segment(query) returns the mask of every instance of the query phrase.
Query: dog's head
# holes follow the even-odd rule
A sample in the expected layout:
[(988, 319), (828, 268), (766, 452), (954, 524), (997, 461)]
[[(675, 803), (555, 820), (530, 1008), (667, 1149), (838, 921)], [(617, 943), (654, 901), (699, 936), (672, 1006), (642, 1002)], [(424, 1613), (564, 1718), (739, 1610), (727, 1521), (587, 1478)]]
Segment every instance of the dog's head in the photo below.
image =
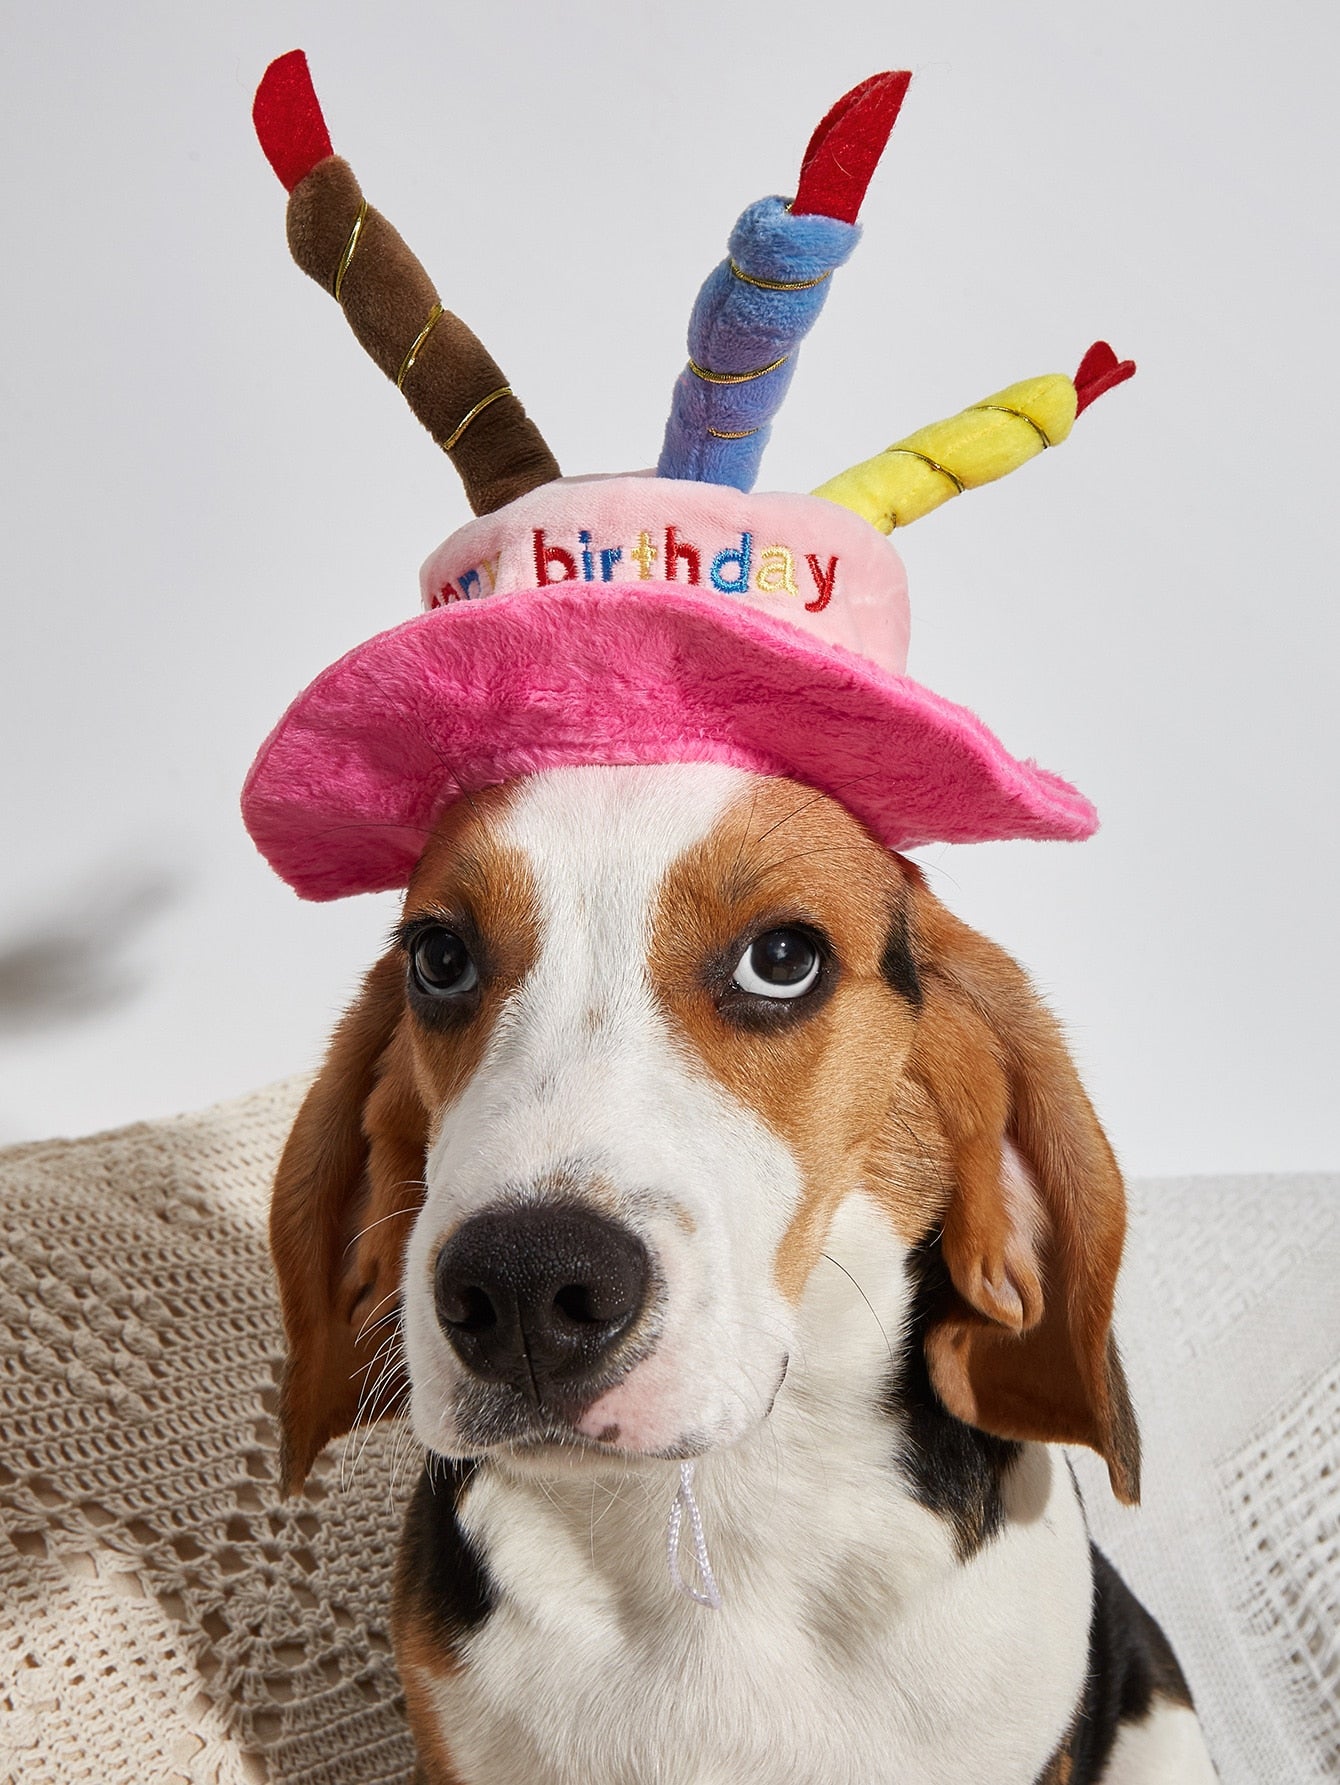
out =
[(1055, 1027), (1017, 966), (934, 900), (914, 866), (881, 848), (836, 802), (788, 781), (699, 765), (555, 770), (460, 802), (443, 817), (409, 885), (395, 945), (372, 970), (300, 1112), (278, 1172), (271, 1227), (291, 1357), (283, 1401), (288, 1484), (300, 1482), (321, 1446), (356, 1422), (409, 1402), (418, 1437), (443, 1455), (550, 1456), (556, 1444), (600, 1455), (686, 1457), (734, 1442), (767, 1418), (794, 1347), (823, 1348), (808, 1287), (845, 1205), (862, 1196), (893, 1258), (938, 1242), (947, 1276), (922, 1330), (931, 1383), (950, 1413), (1000, 1437), (1083, 1442), (1102, 1453), (1121, 1497), (1137, 1495), (1139, 1446), (1109, 1325), (1125, 1224), (1121, 1176)]

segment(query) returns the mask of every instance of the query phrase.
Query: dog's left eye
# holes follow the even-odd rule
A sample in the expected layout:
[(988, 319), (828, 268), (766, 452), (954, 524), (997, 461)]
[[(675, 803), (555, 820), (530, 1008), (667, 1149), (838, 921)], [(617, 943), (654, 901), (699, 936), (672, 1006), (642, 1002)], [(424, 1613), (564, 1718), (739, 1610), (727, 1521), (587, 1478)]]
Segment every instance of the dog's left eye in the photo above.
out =
[(756, 938), (743, 953), (734, 971), (733, 984), (746, 993), (771, 999), (794, 1000), (809, 991), (818, 979), (821, 966), (820, 951), (814, 939), (803, 930), (787, 927), (768, 931)]
[(443, 926), (434, 925), (420, 931), (411, 945), (410, 962), (412, 977), (418, 990), (433, 999), (457, 998), (472, 992), (478, 984), (478, 971), (465, 942), (453, 931)]

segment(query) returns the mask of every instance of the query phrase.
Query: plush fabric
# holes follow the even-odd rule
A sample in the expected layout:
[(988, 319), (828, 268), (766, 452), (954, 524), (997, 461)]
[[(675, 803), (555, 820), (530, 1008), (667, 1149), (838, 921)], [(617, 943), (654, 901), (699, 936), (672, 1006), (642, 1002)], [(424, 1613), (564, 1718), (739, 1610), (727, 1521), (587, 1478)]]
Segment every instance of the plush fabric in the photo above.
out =
[[(764, 497), (742, 508), (802, 340), (857, 239), (856, 213), (909, 85), (906, 72), (873, 76), (833, 106), (810, 140), (794, 201), (766, 198), (744, 212), (692, 312), (689, 365), (677, 384), (658, 479), (561, 480), (554, 460), (474, 334), (441, 307), (427, 274), (383, 216), (367, 206), (352, 172), (330, 147), (304, 61), (297, 52), (273, 65), (256, 96), (256, 130), (290, 193), (288, 227), (293, 258), (340, 301), (355, 334), (460, 468), (473, 508), (488, 521), (449, 540), (424, 566), (425, 616), (354, 649), (297, 698), (261, 750), (244, 789), (244, 817), (263, 854), (303, 896), (321, 899), (404, 884), (438, 814), (461, 793), (562, 765), (710, 760), (797, 779), (840, 799), (888, 846), (1022, 837), (1080, 839), (1096, 828), (1094, 808), (1067, 782), (1009, 754), (977, 718), (905, 678), (908, 620), (903, 568), (877, 535), (1065, 438), (1076, 412), (1076, 388), (1065, 378), (1030, 380), (917, 434), (805, 498)], [(1086, 399), (1129, 371), (1095, 348), (1082, 366)]]
[[(857, 226), (822, 216), (795, 217), (780, 196), (759, 200), (741, 216), (730, 235), (728, 256), (709, 274), (693, 307), (688, 334), (689, 361), (676, 383), (658, 469), (661, 477), (699, 480), (751, 490), (776, 416), (793, 376), (797, 349), (824, 306), (831, 273), (848, 259), (860, 236)], [(771, 288), (749, 282), (755, 279), (772, 281)], [(745, 375), (739, 383), (717, 381)], [(775, 289), (783, 281), (795, 288)]]
[(1057, 374), (1019, 382), (986, 398), (953, 417), (922, 428), (818, 487), (814, 494), (851, 509), (883, 533), (912, 522), (963, 491), (998, 479), (1069, 436), (1077, 410), (1076, 392), (1071, 380)]
[(870, 77), (836, 102), (817, 127), (804, 154), (799, 184), (790, 209), (797, 215), (819, 213), (854, 224), (867, 188), (901, 108), (912, 77), (908, 71), (888, 71)]
[(906, 578), (897, 552), (863, 519), (816, 497), (742, 494), (726, 487), (639, 477), (554, 482), (459, 530), (427, 560), (420, 579), (427, 614), (355, 649), (297, 698), (258, 756), (243, 795), (244, 820), (266, 858), (303, 897), (326, 899), (404, 884), (438, 814), (458, 795), (553, 766), (706, 760), (792, 777), (838, 797), (889, 846), (1016, 837), (1076, 839), (1092, 834), (1097, 817), (1083, 795), (1033, 764), (1017, 762), (975, 717), (905, 678), (909, 623)]
[(688, 332), (689, 362), (676, 384), (658, 469), (660, 476), (729, 485), (744, 491), (752, 489), (772, 426), (794, 373), (795, 353), (823, 307), (832, 273), (848, 259), (859, 237), (854, 218), (897, 115), (911, 75), (900, 73), (874, 76), (837, 103), (818, 127), (807, 150), (796, 201), (765, 197), (744, 212), (730, 235), (728, 257), (710, 273), (694, 305)]
[(302, 50), (294, 50), (271, 63), (256, 93), (253, 108), (253, 120), (262, 149), (285, 189), (290, 192), (318, 163), (333, 153), (330, 138), (311, 80), (307, 58)]
[[(506, 377), (472, 331), (440, 303), (432, 281), (397, 232), (377, 210), (364, 206), (363, 194), (347, 162), (332, 155), (326, 138), (325, 155), (293, 182), (287, 213), (288, 242), (296, 263), (326, 290), (337, 296), (355, 336), (386, 375), (396, 381), (413, 412), (453, 460), (475, 513), (489, 512), (559, 475), (558, 465), (518, 399), (507, 388)], [(285, 183), (317, 144), (311, 114), (321, 120), (303, 59), (298, 70), (293, 53), (268, 69), (256, 96), (254, 116), (262, 146)]]
[(1134, 361), (1129, 360), (1118, 362), (1115, 353), (1106, 341), (1098, 341), (1087, 350), (1075, 375), (1074, 381), (1077, 395), (1077, 414), (1081, 413), (1100, 395), (1133, 376), (1137, 368)]
[[(390, 1571), (401, 1516), (419, 1453), (398, 1421), (355, 1433), (319, 1460), (301, 1496), (279, 1498), (274, 1413), (283, 1342), (265, 1231), (270, 1178), (305, 1085), (294, 1080), (209, 1111), (82, 1140), (29, 1145), (0, 1154), (0, 1778), (52, 1785), (410, 1785), (414, 1762), (388, 1639)], [(1328, 1785), (1340, 1715), (1340, 1341), (1333, 1284), (1340, 1273), (1340, 1178), (1259, 1176), (1136, 1184), (1117, 1320), (1145, 1439), (1146, 1495), (1139, 1511), (1115, 1507), (1094, 1458), (1075, 1455), (1098, 1538), (1170, 1634), (1191, 1684), (1224, 1785)], [(701, 1503), (709, 1546), (717, 1509)]]
[(460, 603), (420, 616), (352, 651), (300, 695), (262, 749), (245, 787), (242, 814), (269, 864), (304, 898), (327, 899), (405, 884), (436, 817), (460, 793), (543, 769), (574, 764), (711, 760), (795, 778), (839, 799), (888, 846), (1015, 837), (1078, 839), (1093, 833), (1097, 815), (1080, 793), (1048, 772), (1013, 758), (973, 715), (924, 689), (726, 597), (652, 582), (555, 587)]
[(906, 575), (897, 551), (859, 518), (813, 497), (780, 493), (743, 495), (729, 487), (637, 477), (551, 482), (502, 511), (464, 525), (430, 556), (419, 575), (425, 608), (566, 582), (585, 587), (611, 582), (668, 582), (722, 593), (826, 641), (856, 651), (895, 676), (906, 670), (910, 623)]

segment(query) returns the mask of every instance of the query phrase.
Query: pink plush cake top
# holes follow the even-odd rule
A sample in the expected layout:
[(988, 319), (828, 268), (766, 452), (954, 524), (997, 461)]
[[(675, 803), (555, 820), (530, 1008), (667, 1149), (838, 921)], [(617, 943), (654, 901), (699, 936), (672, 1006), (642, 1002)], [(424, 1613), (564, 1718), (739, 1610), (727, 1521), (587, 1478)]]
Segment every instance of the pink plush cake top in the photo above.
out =
[(900, 557), (888, 540), (857, 515), (819, 498), (790, 494), (745, 495), (729, 487), (635, 476), (554, 481), (499, 511), (464, 525), (430, 556), (419, 575), (425, 609), (564, 582), (580, 586), (668, 583), (728, 597), (798, 627), (818, 639), (856, 652), (895, 676), (906, 670), (910, 622), (906, 573)]
[(269, 863), (304, 897), (323, 899), (404, 885), (441, 811), (464, 793), (547, 769), (586, 764), (716, 761), (804, 782), (844, 803), (888, 848), (1021, 837), (1079, 840), (1097, 826), (1092, 806), (1065, 781), (1011, 755), (975, 716), (905, 677), (909, 611), (902, 561), (884, 537), (852, 513), (814, 497), (742, 494), (724, 487), (638, 477), (552, 483), (457, 531), (423, 566), (423, 614), (351, 651), (299, 696), (261, 750), (243, 793), (245, 822)]

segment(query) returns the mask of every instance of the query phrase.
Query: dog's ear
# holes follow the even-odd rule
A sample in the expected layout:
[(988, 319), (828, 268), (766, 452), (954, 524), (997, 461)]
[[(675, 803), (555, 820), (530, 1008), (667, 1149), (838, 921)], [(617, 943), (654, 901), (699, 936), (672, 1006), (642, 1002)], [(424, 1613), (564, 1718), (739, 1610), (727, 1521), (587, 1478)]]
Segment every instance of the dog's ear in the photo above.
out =
[(406, 1392), (395, 1337), (404, 1246), (422, 1197), (427, 1125), (402, 1027), (404, 964), (398, 949), (378, 961), (336, 1031), (321, 1070), (302, 1104), (278, 1166), (271, 1209), (270, 1236), (288, 1345), (288, 1359), (280, 1403), (282, 1492), (298, 1489), (322, 1447), (357, 1423), (395, 1411)]
[(926, 1331), (926, 1353), (932, 1381), (947, 1410), (976, 1427), (1008, 1438), (1084, 1444), (1104, 1456), (1115, 1495), (1131, 1504), (1139, 1499), (1140, 1440), (1110, 1322), (1125, 1233), (1125, 1193), (1119, 1169), (1055, 1023), (1016, 964), (917, 887), (913, 893), (914, 924), (926, 998), (908, 1070), (934, 1105), (952, 1164), (952, 1185), (940, 1243), (953, 1288)]

